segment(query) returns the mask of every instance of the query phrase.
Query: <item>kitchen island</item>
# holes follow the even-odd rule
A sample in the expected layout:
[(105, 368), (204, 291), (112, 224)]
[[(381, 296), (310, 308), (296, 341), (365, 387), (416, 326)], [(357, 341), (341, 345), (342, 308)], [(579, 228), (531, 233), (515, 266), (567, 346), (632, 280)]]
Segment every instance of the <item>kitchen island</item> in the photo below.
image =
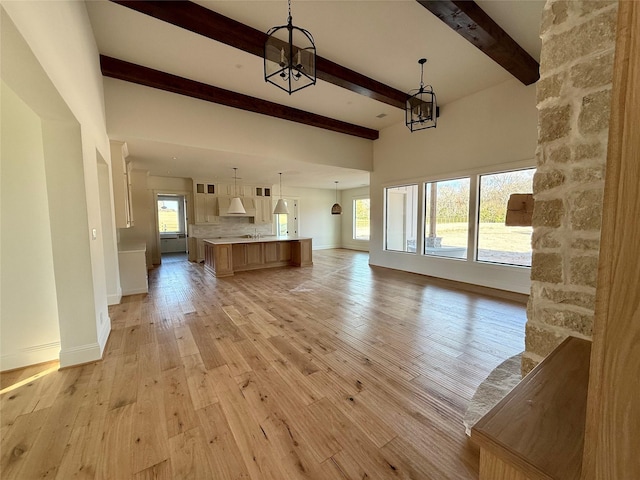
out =
[(258, 269), (286, 266), (295, 266), (299, 267), (312, 265), (312, 239), (307, 237), (274, 237), (259, 238), (236, 238), (204, 239), (204, 261), (205, 269), (217, 277), (233, 276), (235, 272)]

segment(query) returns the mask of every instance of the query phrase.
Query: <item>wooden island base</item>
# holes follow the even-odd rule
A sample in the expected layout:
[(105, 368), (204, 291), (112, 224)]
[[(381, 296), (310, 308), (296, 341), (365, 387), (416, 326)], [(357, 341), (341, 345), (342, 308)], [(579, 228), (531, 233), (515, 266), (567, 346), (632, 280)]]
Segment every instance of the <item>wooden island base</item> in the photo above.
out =
[(205, 269), (217, 277), (233, 276), (235, 272), (258, 269), (287, 266), (294, 266), (299, 267), (312, 265), (312, 238), (305, 238), (276, 237), (267, 239), (220, 239), (204, 240)]

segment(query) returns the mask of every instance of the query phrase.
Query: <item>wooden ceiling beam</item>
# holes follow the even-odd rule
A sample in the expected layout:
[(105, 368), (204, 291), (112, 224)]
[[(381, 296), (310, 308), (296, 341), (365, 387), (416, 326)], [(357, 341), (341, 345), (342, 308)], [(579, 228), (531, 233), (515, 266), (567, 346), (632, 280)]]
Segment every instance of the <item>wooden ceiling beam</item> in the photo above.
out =
[[(224, 16), (190, 1), (116, 0), (110, 0), (116, 3), (174, 25), (263, 58), (264, 47), (267, 37), (266, 33)], [(405, 108), (407, 94), (321, 57), (316, 56), (316, 74), (317, 78), (373, 99), (401, 109)]]
[(371, 140), (379, 138), (379, 132), (375, 130), (285, 106), (272, 102), (227, 90), (153, 69), (100, 54), (101, 73), (105, 76), (171, 92), (210, 102), (286, 120)]
[(424, 7), (508, 71), (525, 85), (529, 85), (536, 82), (539, 78), (539, 64), (472, 0), (416, 0)]

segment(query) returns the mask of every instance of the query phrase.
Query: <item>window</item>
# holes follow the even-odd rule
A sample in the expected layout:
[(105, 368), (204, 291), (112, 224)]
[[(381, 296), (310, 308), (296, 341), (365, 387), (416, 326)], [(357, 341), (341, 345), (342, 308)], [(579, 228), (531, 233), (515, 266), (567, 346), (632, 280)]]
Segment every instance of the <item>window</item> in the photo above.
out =
[(385, 190), (386, 219), (385, 226), (385, 249), (391, 251), (412, 252), (416, 252), (417, 229), (418, 207), (418, 185), (403, 186), (387, 188)]
[(467, 253), (469, 230), (469, 214), (470, 182), (469, 178), (458, 179), (427, 183), (425, 185), (425, 231), (424, 254), (429, 255), (467, 259)]
[(184, 233), (184, 197), (178, 196), (158, 196), (157, 204), (158, 208), (158, 227), (160, 233)]
[(361, 198), (359, 199), (354, 199), (353, 204), (353, 223), (354, 227), (353, 232), (353, 239), (358, 240), (369, 240), (370, 236), (370, 198)]
[(528, 169), (501, 173), (480, 175), (480, 196), (478, 218), (478, 245), (476, 259), (480, 261), (522, 266), (531, 266), (531, 245), (532, 227), (511, 227), (505, 226), (506, 207), (510, 195), (514, 193), (532, 193), (532, 183), (535, 169)]

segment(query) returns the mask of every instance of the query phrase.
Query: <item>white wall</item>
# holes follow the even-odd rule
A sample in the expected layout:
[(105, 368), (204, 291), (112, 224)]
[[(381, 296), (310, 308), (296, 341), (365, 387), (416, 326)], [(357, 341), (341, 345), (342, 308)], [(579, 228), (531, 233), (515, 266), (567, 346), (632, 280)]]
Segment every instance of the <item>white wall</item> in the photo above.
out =
[(56, 292), (42, 136), (41, 119), (2, 81), (0, 94), (2, 99), (0, 134), (1, 138), (0, 237), (0, 346), (0, 371), (57, 359), (60, 348)]
[(283, 199), (296, 199), (298, 203), (298, 224), (299, 228), (298, 236), (313, 238), (313, 249), (320, 249), (341, 248), (341, 216), (331, 214), (331, 208), (335, 201), (335, 190), (284, 187)]
[[(96, 151), (110, 165), (110, 155), (105, 123), (102, 83), (97, 51), (84, 3), (73, 1), (46, 2), (2, 1), (2, 78), (44, 122), (43, 138), (52, 232), (50, 245), (54, 253), (54, 264), (61, 345), (60, 360), (63, 367), (100, 358), (110, 331), (108, 312), (105, 262), (112, 262), (111, 267), (117, 269), (117, 259), (111, 251), (107, 257), (103, 245), (101, 209)], [(67, 190), (72, 207), (68, 212), (63, 209), (64, 203), (57, 205), (51, 203), (53, 198), (67, 197), (63, 190)], [(97, 232), (94, 240), (92, 235), (94, 228)]]
[(461, 173), (471, 173), (485, 169), (535, 165), (534, 159), (537, 137), (537, 118), (535, 85), (526, 87), (515, 80), (510, 80), (499, 85), (448, 104), (443, 109), (436, 128), (411, 133), (403, 123), (382, 130), (379, 140), (374, 142), (374, 169), (371, 175), (371, 199), (372, 225), (370, 245), (370, 264), (377, 265), (528, 294), (530, 286), (530, 270), (526, 269), (434, 258), (406, 253), (383, 251), (384, 221), (383, 187), (409, 182), (444, 179)]
[(369, 240), (356, 240), (353, 238), (354, 218), (353, 204), (355, 199), (360, 198), (368, 198), (370, 194), (370, 190), (368, 186), (359, 188), (344, 190), (340, 192), (341, 204), (343, 211), (341, 218), (341, 244), (343, 248), (364, 251), (369, 251)]
[[(117, 252), (116, 237), (113, 220), (114, 216), (112, 202), (111, 176), (109, 171), (109, 167), (100, 154), (96, 152), (98, 167), (98, 173), (102, 229), (102, 239), (105, 258), (110, 258), (117, 257)], [(108, 304), (112, 305), (120, 303), (122, 293), (119, 278), (118, 265), (114, 262), (105, 262), (105, 279), (107, 294)]]
[[(128, 139), (137, 138), (247, 155), (299, 161), (369, 171), (372, 167), (372, 142), (368, 140), (220, 105), (115, 79), (105, 78), (105, 91), (109, 128), (112, 138)], [(245, 141), (249, 135), (252, 141)]]

